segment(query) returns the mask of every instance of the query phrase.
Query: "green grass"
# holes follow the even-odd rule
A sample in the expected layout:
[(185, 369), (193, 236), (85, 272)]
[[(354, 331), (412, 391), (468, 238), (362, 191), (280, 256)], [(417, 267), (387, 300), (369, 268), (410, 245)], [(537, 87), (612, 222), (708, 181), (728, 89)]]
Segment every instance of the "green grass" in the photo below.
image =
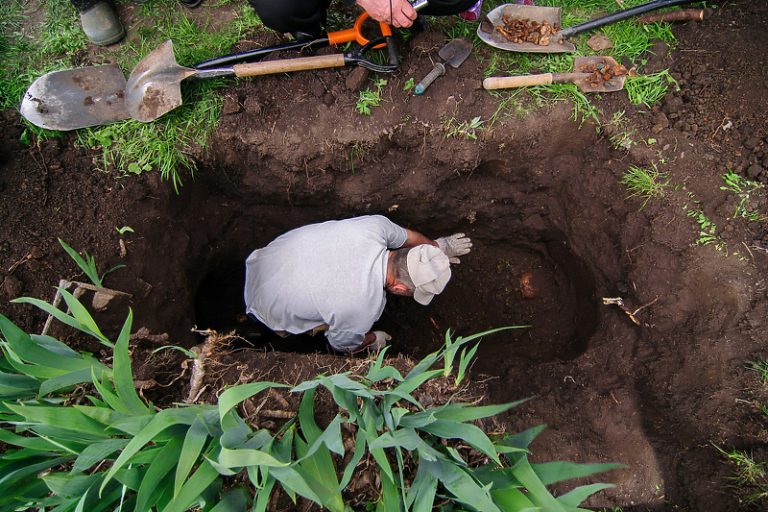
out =
[(738, 494), (743, 496), (746, 502), (752, 504), (765, 504), (768, 499), (768, 463), (756, 460), (753, 455), (743, 450), (731, 449), (733, 450), (725, 450), (715, 445), (715, 447), (721, 454), (733, 469), (733, 475), (730, 479)]
[[(594, 32), (582, 34), (569, 39), (576, 45), (576, 52), (568, 54), (537, 54), (509, 52), (492, 48), (481, 41), (476, 35), (477, 23), (468, 23), (451, 19), (432, 18), (435, 24), (449, 37), (466, 37), (471, 39), (476, 48), (486, 50), (476, 54), (485, 65), (484, 76), (492, 76), (566, 72), (573, 70), (574, 57), (600, 54), (612, 56), (620, 62), (628, 61), (637, 66), (640, 73), (645, 62), (641, 57), (658, 39), (673, 48), (676, 41), (669, 23), (657, 23), (642, 25), (631, 19), (598, 29), (613, 41), (614, 48), (596, 53), (585, 44)], [(559, 6), (563, 8), (563, 28), (625, 8), (629, 8), (646, 2), (646, 0), (625, 0), (621, 9), (615, 0), (545, 0), (536, 2), (536, 6)], [(552, 85), (526, 88), (537, 105), (555, 101), (570, 100), (574, 105), (574, 118), (583, 121), (590, 118), (598, 120), (598, 108), (590, 98), (599, 99), (599, 95), (585, 95), (573, 85)], [(672, 82), (667, 72), (651, 74), (649, 78), (637, 77), (627, 81), (627, 91), (633, 103), (650, 105), (661, 99)], [(483, 9), (484, 13), (507, 2), (500, 0), (486, 0)], [(517, 92), (494, 92), (500, 98)]]
[(663, 197), (665, 194), (670, 182), (668, 175), (654, 168), (648, 169), (638, 167), (633, 165), (625, 173), (619, 181), (626, 186), (630, 193), (628, 198), (635, 197), (639, 197), (644, 199), (641, 209), (645, 207), (649, 200)]
[(768, 384), (768, 360), (758, 360), (756, 361), (749, 361), (746, 366), (747, 369), (751, 371), (756, 372), (760, 377), (761, 382), (763, 385)]
[[(153, 123), (145, 124), (129, 120), (106, 126), (79, 130), (77, 139), (80, 144), (100, 152), (97, 162), (97, 168), (126, 176), (157, 169), (179, 191), (185, 171), (194, 172), (195, 164), (190, 154), (195, 148), (204, 147), (218, 120), (222, 101), (216, 90), (229, 82), (224, 80), (187, 81), (182, 85), (184, 105)], [(81, 30), (77, 14), (68, 0), (46, 0), (42, 6), (46, 14), (39, 26), (22, 28), (25, 3), (20, 0), (9, 0), (0, 4), (0, 50), (4, 63), (0, 70), (0, 107), (17, 108), (26, 89), (35, 79), (46, 72), (79, 66), (78, 57), (88, 46), (87, 40)], [(100, 50), (96, 58), (108, 62), (117, 62), (128, 75), (139, 60), (167, 39), (173, 40), (176, 58), (181, 65), (190, 65), (229, 52), (234, 43), (244, 38), (246, 34), (264, 28), (254, 10), (245, 4), (241, 5), (234, 20), (219, 27), (193, 22), (175, 0), (152, 0), (141, 5), (140, 26), (133, 27), (140, 37), (137, 43), (126, 42)], [(57, 134), (29, 125), (23, 136), (28, 143)]]

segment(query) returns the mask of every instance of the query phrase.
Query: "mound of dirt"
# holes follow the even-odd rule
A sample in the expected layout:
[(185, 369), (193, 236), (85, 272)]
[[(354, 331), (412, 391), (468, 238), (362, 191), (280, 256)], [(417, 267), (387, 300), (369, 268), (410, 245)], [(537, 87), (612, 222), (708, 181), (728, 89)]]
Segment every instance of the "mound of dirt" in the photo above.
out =
[[(19, 143), (21, 127), (16, 113), (3, 113), (0, 167), (0, 242), (3, 313), (29, 330), (40, 330), (44, 316), (27, 306), (6, 304), (20, 294), (50, 299), (60, 277), (74, 277), (75, 268), (55, 238), (94, 255), (102, 268), (126, 264), (106, 278), (106, 286), (132, 294), (115, 300), (96, 319), (108, 335), (117, 333), (130, 304), (140, 326), (169, 335), (163, 342), (191, 346), (199, 342), (191, 327), (235, 331), (247, 341), (231, 360), (244, 375), (266, 375), (275, 358), (300, 367), (306, 376), (325, 370), (316, 353), (328, 351), (322, 339), (295, 338), (285, 343), (243, 321), (242, 288), (245, 256), (283, 232), (311, 222), (378, 212), (433, 237), (461, 231), (470, 234), (476, 246), (455, 271), (451, 285), (426, 309), (405, 298), (392, 297), (378, 325), (392, 334), (395, 352), (417, 358), (438, 348), (448, 327), (463, 335), (510, 324), (529, 327), (484, 337), (473, 373), (494, 376), (487, 383), (490, 402), (537, 397), (499, 419), (513, 431), (546, 422), (550, 427), (533, 446), (535, 458), (624, 463), (628, 467), (607, 476), (618, 485), (594, 500), (592, 506), (621, 506), (625, 510), (737, 510), (744, 507), (738, 496), (726, 491), (728, 470), (711, 444), (747, 448), (764, 444), (767, 430), (752, 404), (767, 397), (743, 366), (766, 350), (768, 234), (765, 221), (732, 218), (736, 199), (720, 188), (726, 170), (766, 183), (766, 89), (763, 69), (768, 5), (744, 1), (725, 4), (707, 20), (675, 28), (681, 44), (671, 55), (658, 45), (647, 69), (669, 67), (681, 87), (653, 109), (633, 107), (622, 93), (598, 100), (608, 118), (623, 109), (634, 143), (617, 147), (617, 127), (574, 124), (568, 104), (539, 110), (523, 119), (494, 118), (499, 102), (479, 87), (489, 49), (479, 48), (462, 67), (437, 81), (422, 98), (403, 92), (404, 82), (431, 69), (430, 57), (445, 41), (432, 30), (414, 37), (401, 71), (388, 78), (383, 105), (366, 118), (354, 112), (358, 89), (368, 83), (348, 70), (266, 77), (234, 84), (226, 91), (225, 112), (208, 150), (198, 153), (199, 174), (177, 195), (154, 174), (119, 180), (92, 170), (91, 153), (74, 147), (72, 134), (28, 148)], [(674, 183), (659, 200), (630, 199), (619, 181), (630, 165), (655, 165)], [(180, 357), (151, 357), (139, 349), (135, 354), (139, 378), (167, 385), (179, 372)], [(716, 243), (696, 245), (701, 227), (689, 211), (700, 211), (717, 226)], [(98, 352), (96, 344), (56, 326), (55, 332), (77, 347)], [(637, 322), (616, 305), (604, 305), (602, 299), (620, 297)], [(749, 205), (766, 215), (765, 189)], [(469, 121), (479, 115), (488, 129), (472, 129)], [(128, 225), (135, 231), (121, 235), (115, 228)], [(146, 395), (169, 393), (148, 387)]]

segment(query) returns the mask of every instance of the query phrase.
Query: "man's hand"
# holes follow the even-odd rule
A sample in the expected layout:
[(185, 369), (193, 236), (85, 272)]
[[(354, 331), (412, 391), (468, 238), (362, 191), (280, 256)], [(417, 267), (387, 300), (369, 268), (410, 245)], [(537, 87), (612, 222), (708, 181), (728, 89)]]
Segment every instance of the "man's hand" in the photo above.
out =
[(377, 21), (387, 23), (399, 28), (410, 27), (417, 16), (417, 12), (413, 8), (407, 0), (356, 0), (356, 3), (368, 13), (371, 18)]
[(374, 351), (378, 351), (382, 349), (386, 346), (388, 341), (392, 339), (391, 335), (383, 331), (371, 331), (375, 336), (375, 341), (372, 342), (367, 348)]
[(438, 238), (436, 241), (439, 249), (441, 249), (449, 258), (449, 262), (452, 264), (456, 264), (460, 263), (459, 257), (467, 254), (471, 251), (472, 244), (471, 240), (463, 233), (457, 233), (450, 236)]

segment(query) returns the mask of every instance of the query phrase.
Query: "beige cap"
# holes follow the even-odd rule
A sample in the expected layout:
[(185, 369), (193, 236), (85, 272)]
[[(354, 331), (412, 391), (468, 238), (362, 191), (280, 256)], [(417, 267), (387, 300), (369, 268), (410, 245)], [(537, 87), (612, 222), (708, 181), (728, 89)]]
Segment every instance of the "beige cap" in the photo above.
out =
[(440, 249), (431, 245), (424, 244), (412, 248), (407, 255), (407, 265), (409, 274), (415, 286), (414, 299), (422, 305), (428, 305), (434, 296), (442, 292), (450, 279), (451, 273), (449, 259)]

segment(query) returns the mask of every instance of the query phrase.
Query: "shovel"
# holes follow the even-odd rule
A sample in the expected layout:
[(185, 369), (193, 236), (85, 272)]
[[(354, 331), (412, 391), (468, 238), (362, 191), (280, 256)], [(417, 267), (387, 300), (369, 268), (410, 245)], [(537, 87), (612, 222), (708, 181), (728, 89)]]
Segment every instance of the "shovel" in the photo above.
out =
[[(382, 36), (368, 41), (360, 48), (343, 54), (287, 59), (245, 64), (235, 64), (253, 56), (248, 53), (234, 54), (206, 61), (204, 69), (182, 67), (176, 62), (171, 41), (165, 43), (141, 60), (127, 80), (118, 66), (94, 66), (48, 73), (36, 79), (24, 95), (20, 109), (22, 116), (34, 124), (43, 128), (64, 131), (106, 124), (132, 118), (146, 122), (153, 120), (182, 104), (180, 82), (190, 76), (202, 79), (229, 76), (246, 77), (295, 71), (347, 66), (353, 64), (362, 66), (378, 72), (394, 72), (398, 66), (398, 56), (394, 44), (390, 27), (381, 23)], [(378, 64), (364, 57), (367, 50), (386, 46), (388, 51), (388, 64)], [(359, 32), (359, 26), (368, 15), (360, 15), (354, 29), (330, 34), (348, 33), (354, 38)], [(261, 54), (298, 47), (293, 45), (268, 48)]]
[(444, 75), (446, 71), (446, 65), (449, 65), (456, 69), (464, 62), (471, 52), (472, 47), (472, 43), (465, 39), (453, 39), (439, 50), (438, 55), (442, 62), (436, 62), (433, 68), (414, 89), (414, 94), (418, 95), (422, 95), (431, 84), (440, 76)]
[[(628, 71), (618, 64), (613, 58), (604, 56), (592, 56), (588, 57), (574, 57), (574, 72), (566, 73), (550, 73), (534, 75), (527, 75), (504, 77), (487, 77), (483, 82), (484, 89), (489, 90), (508, 88), (516, 88), (557, 83), (573, 83), (583, 92), (613, 92), (623, 89)], [(615, 74), (614, 70), (623, 70), (624, 74)]]
[(651, 11), (667, 7), (692, 3), (699, 0), (656, 0), (625, 10), (614, 13), (570, 27), (561, 30), (550, 38), (549, 44), (541, 45), (530, 42), (515, 43), (508, 39), (495, 28), (504, 26), (504, 17), (522, 19), (541, 24), (545, 22), (550, 26), (561, 27), (561, 9), (557, 7), (544, 7), (509, 4), (502, 5), (490, 11), (483, 20), (477, 30), (478, 37), (488, 44), (501, 49), (518, 52), (541, 53), (562, 53), (575, 51), (575, 45), (567, 41), (569, 37)]

